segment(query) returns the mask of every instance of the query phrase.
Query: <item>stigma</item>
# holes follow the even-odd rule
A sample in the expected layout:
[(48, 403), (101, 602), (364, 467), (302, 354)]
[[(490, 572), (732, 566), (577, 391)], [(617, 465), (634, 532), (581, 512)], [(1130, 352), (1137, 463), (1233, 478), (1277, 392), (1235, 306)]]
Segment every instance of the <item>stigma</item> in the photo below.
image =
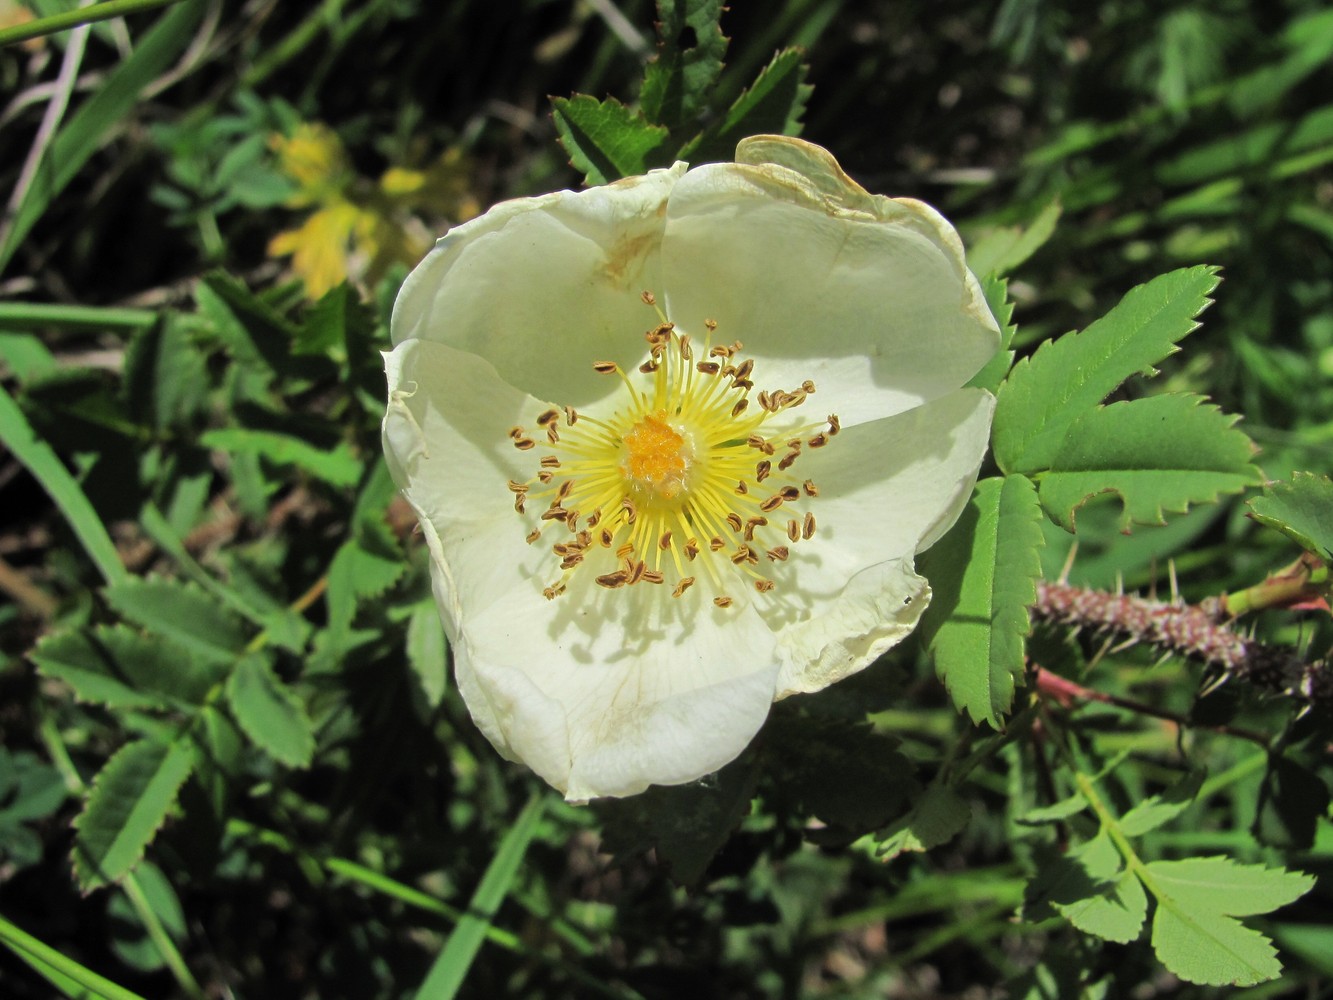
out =
[[(550, 545), (553, 573), (541, 592), (550, 600), (564, 594), (574, 573), (591, 573), (596, 585), (614, 591), (633, 586), (660, 586), (664, 599), (680, 599), (688, 592), (710, 592), (716, 608), (732, 608), (738, 587), (766, 596), (779, 591), (795, 570), (786, 564), (793, 544), (814, 539), (817, 519), (809, 504), (820, 494), (816, 482), (793, 471), (805, 450), (825, 447), (841, 430), (836, 415), (812, 424), (794, 413), (816, 390), (812, 380), (793, 387), (755, 390), (753, 360), (742, 358), (743, 343), (714, 344), (718, 323), (706, 319), (700, 343), (657, 310), (658, 323), (645, 333), (646, 359), (632, 372), (611, 361), (593, 361), (593, 370), (621, 382), (596, 414), (554, 407), (536, 416), (533, 432), (518, 426), (508, 429), (512, 446), (537, 458), (532, 479), (508, 482), (515, 510), (532, 524), (526, 541)], [(655, 296), (644, 291), (642, 301), (656, 309)]]

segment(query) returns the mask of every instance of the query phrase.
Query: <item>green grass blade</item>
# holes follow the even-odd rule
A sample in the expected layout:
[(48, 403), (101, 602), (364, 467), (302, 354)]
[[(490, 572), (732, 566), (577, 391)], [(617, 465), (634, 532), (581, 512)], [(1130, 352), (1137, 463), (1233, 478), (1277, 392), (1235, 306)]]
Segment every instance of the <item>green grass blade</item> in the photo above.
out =
[(514, 881), (521, 863), (542, 815), (544, 804), (541, 794), (534, 794), (502, 840), (471, 901), (467, 913), (450, 935), (417, 993), (417, 997), (433, 1000), (451, 1000), (462, 984), (483, 940), (491, 919), (503, 901)]
[(105, 1000), (144, 1000), (144, 998), (98, 975), (0, 917), (0, 942), (10, 949), (14, 954), (66, 996)]
[(153, 324), (158, 318), (158, 312), (142, 309), (84, 306), (52, 303), (0, 302), (0, 330), (26, 331), (56, 328), (63, 330), (88, 330), (116, 333), (130, 333)]
[(67, 11), (0, 30), (0, 47), (25, 41), (83, 25), (152, 9), (179, 2), (181, 0), (108, 0), (103, 3)]
[(165, 71), (186, 47), (207, 6), (201, 2), (188, 2), (167, 12), (136, 46), (134, 53), (109, 75), (95, 94), (86, 101), (55, 138), (43, 159), (35, 178), (17, 209), (5, 244), (0, 247), (0, 273), (8, 265), (13, 255), (54, 198), (71, 182), (91, 156), (98, 151), (126, 118), (146, 86)]
[(99, 517), (79, 485), (50, 447), (36, 436), (30, 424), (11, 396), (0, 386), (0, 440), (41, 484), (68, 522), (107, 583), (123, 582), (128, 576), (112, 541)]

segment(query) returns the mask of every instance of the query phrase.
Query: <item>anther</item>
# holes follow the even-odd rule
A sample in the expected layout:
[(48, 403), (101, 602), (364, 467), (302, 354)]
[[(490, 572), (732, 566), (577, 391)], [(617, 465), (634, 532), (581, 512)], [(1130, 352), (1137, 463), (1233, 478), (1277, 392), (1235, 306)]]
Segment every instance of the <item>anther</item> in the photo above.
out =
[(574, 484), (573, 480), (566, 479), (562, 482), (557, 491), (556, 498), (557, 503), (562, 502), (567, 498), (572, 491)]
[(536, 528), (526, 536), (525, 540), (528, 544), (532, 544), (539, 540), (541, 536), (541, 528)]
[(601, 509), (597, 508), (587, 517), (586, 521), (588, 528), (593, 528), (597, 526), (601, 519), (602, 515)]
[(707, 317), (704, 322), (705, 327), (710, 333), (716, 330), (718, 326), (718, 321)]
[(627, 496), (622, 499), (621, 504), (622, 508), (626, 511), (626, 524), (633, 525), (637, 518), (637, 509), (632, 500)]
[(815, 534), (816, 528), (816, 521), (813, 513), (807, 512), (804, 519), (802, 534), (803, 538), (808, 540)]
[(744, 480), (739, 480), (733, 491), (738, 495), (748, 495), (748, 486)]
[(742, 397), (733, 407), (731, 413), (732, 418), (737, 417), (748, 407), (748, 400)]
[(540, 461), (541, 468), (556, 468), (560, 467), (560, 462), (557, 456), (552, 455), (542, 457)]
[(788, 539), (794, 543), (801, 540), (802, 528), (801, 523), (797, 520), (793, 519), (788, 521), (787, 528)]
[(743, 522), (739, 515), (733, 512), (726, 514), (726, 521), (733, 531), (740, 532), (743, 527)]
[(711, 551), (719, 551), (725, 547), (725, 543), (721, 537), (714, 536), (710, 541), (709, 546)]
[(801, 390), (807, 394), (813, 394), (816, 390), (815, 383), (811, 380), (808, 379), (802, 382)]
[(679, 337), (678, 347), (681, 358), (686, 361), (692, 360), (693, 354), (691, 344), (691, 339), (688, 334), (684, 334)]
[(566, 520), (569, 515), (569, 511), (557, 506), (553, 506), (544, 511), (540, 516), (540, 520), (546, 521), (551, 520), (557, 520), (562, 521)]
[(808, 497), (819, 497), (819, 490), (815, 483), (812, 480), (808, 479), (803, 482), (802, 488)]
[(622, 569), (615, 572), (602, 575), (595, 578), (596, 583), (608, 589), (615, 589), (625, 585), (627, 579), (627, 575)]
[(737, 367), (734, 377), (738, 380), (743, 380), (748, 379), (754, 368), (754, 359), (747, 359)]
[(547, 587), (543, 589), (543, 596), (548, 600), (552, 600), (564, 593), (567, 589), (564, 583), (559, 583), (552, 586)]
[(511, 480), (507, 483), (509, 490), (517, 494), (523, 494), (527, 492), (529, 488), (527, 485)]
[(634, 563), (629, 573), (627, 584), (632, 585), (638, 583), (644, 576), (647, 570), (646, 564), (641, 560)]
[(614, 362), (608, 361), (598, 361), (593, 364), (593, 369), (596, 373), (603, 374), (610, 374), (619, 371), (618, 365)]
[(673, 590), (672, 595), (675, 599), (681, 597), (689, 587), (693, 585), (695, 581), (695, 577), (685, 577), (681, 579)]
[(651, 360), (640, 365), (638, 370), (642, 373), (649, 374), (656, 372), (658, 370), (659, 366), (658, 362)]
[(778, 470), (785, 471), (791, 467), (799, 457), (800, 451), (791, 451), (784, 456), (778, 463)]
[(713, 604), (720, 608), (729, 608), (732, 604), (732, 598), (725, 596), (719, 596), (714, 598)]
[(628, 542), (621, 545), (616, 551), (616, 555), (618, 559), (626, 560), (631, 555), (634, 553), (634, 548), (633, 544)]
[(548, 440), (553, 444), (558, 443), (560, 439), (557, 427), (553, 422), (546, 429)]
[(685, 546), (685, 553), (688, 560), (693, 561), (699, 553), (700, 549), (698, 540), (694, 538), (690, 538)]
[(661, 585), (664, 581), (664, 575), (662, 572), (653, 570), (645, 570), (641, 575), (642, 582)]
[(508, 436), (513, 440), (517, 441), (524, 437), (524, 431), (522, 427), (518, 426), (513, 426), (508, 432)]
[(767, 579), (761, 578), (756, 580), (754, 585), (756, 590), (761, 593), (765, 593), (773, 590), (775, 586), (774, 582)]
[(524, 437), (515, 440), (514, 444), (517, 449), (523, 451), (530, 450), (535, 447), (536, 443), (535, 441), (529, 438)]
[(641, 298), (644, 304), (651, 306), (656, 304), (656, 299), (654, 294), (649, 290), (645, 290), (641, 292)]
[(720, 369), (720, 365), (715, 362), (709, 362), (701, 361), (696, 364), (696, 368), (701, 374), (710, 375), (716, 375)]
[(613, 541), (614, 537), (612, 532), (608, 529), (604, 529), (600, 530), (599, 537), (600, 544), (604, 547), (609, 548)]
[(768, 524), (767, 518), (761, 517), (753, 517), (746, 521), (743, 537), (747, 542), (753, 540), (754, 532), (757, 527), (764, 526)]
[(525, 514), (525, 501), (524, 494), (520, 493), (515, 495), (514, 504), (514, 508), (517, 513), (521, 514)]
[(537, 416), (537, 425), (544, 427), (559, 420), (560, 414), (558, 410), (554, 409), (550, 409)]
[(766, 513), (776, 510), (784, 501), (784, 497), (780, 492), (766, 499), (760, 503), (760, 510)]
[(785, 486), (779, 491), (785, 501), (794, 501), (800, 498), (800, 489), (794, 486)]
[(658, 541), (659, 548), (664, 551), (671, 549), (672, 532), (668, 530), (663, 532)]
[(768, 550), (766, 554), (771, 561), (784, 561), (788, 559), (789, 555), (789, 550), (787, 546), (777, 546), (772, 549)]
[(829, 430), (828, 432), (830, 436), (835, 435), (840, 431), (841, 427), (839, 419), (836, 414), (830, 414), (827, 419), (829, 424)]
[(828, 436), (822, 432), (811, 437), (808, 442), (809, 446), (813, 448), (819, 448), (825, 446), (828, 440)]
[(554, 471), (544, 469), (539, 472), (537, 478), (543, 484), (549, 484), (554, 478)]
[(767, 479), (771, 472), (771, 462), (766, 459), (757, 463), (756, 468), (756, 478), (757, 482), (762, 482)]

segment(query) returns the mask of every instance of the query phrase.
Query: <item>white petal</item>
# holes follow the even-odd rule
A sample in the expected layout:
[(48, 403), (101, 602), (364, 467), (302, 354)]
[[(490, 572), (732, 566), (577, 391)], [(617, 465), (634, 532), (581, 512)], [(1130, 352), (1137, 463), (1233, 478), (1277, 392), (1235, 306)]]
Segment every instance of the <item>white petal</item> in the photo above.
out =
[[(383, 426), (384, 451), (393, 477), (428, 529), (425, 534), (442, 577), (436, 583), (452, 639), (456, 640), (464, 609), (473, 614), (497, 601), (513, 600), (516, 575), (526, 573), (528, 589), (540, 600), (539, 554), (523, 542), (529, 526), (513, 509), (513, 495), (507, 488), (507, 480), (527, 481), (536, 469), (535, 451), (519, 452), (507, 435), (508, 428), (531, 420), (547, 406), (504, 383), (486, 360), (440, 343), (409, 340), (385, 355), (390, 400)], [(467, 563), (469, 572), (456, 573), (456, 562)]]
[[(703, 593), (674, 601), (658, 587), (642, 584), (609, 592), (590, 583), (592, 576), (576, 573), (570, 593), (552, 602), (498, 604), (471, 618), (455, 658), (459, 688), (480, 728), (505, 756), (524, 763), (573, 801), (634, 794), (653, 784), (676, 784), (700, 778), (738, 756), (762, 724), (772, 701), (777, 670), (773, 635), (753, 611), (743, 608), (715, 609)], [(575, 591), (578, 586), (600, 590), (594, 606)]]
[(451, 230), (407, 278), (395, 306), (391, 330), (395, 345), (412, 338), (434, 340), (475, 353), (491, 362), (509, 383), (530, 394), (580, 406), (606, 394), (610, 386), (591, 371), (592, 362), (605, 359), (637, 364), (645, 350), (641, 334), (657, 322), (655, 313), (640, 300), (641, 291), (661, 289), (660, 246), (667, 197), (686, 166), (677, 166), (580, 192), (565, 192), (502, 203), (477, 219)]
[(913, 572), (913, 557), (950, 528), (970, 496), (987, 443), (994, 398), (982, 390), (962, 389), (903, 414), (842, 430), (825, 448), (803, 455), (796, 469), (815, 480), (821, 493), (810, 506), (819, 524), (814, 539), (794, 545), (789, 562), (800, 584), (800, 598), (779, 605), (765, 617), (779, 630), (784, 659), (781, 694), (817, 690), (865, 666), (911, 631), (929, 599), (926, 583)]
[(779, 635), (778, 651), (783, 661), (777, 687), (777, 699), (798, 693), (813, 693), (860, 670), (910, 634), (929, 602), (930, 592), (925, 580), (914, 572), (910, 558), (877, 563), (852, 577), (835, 600), (814, 617), (786, 627)]
[(910, 408), (963, 385), (998, 348), (998, 330), (963, 262), (959, 239), (934, 211), (917, 202), (876, 198), (850, 190), (838, 201), (820, 186), (828, 177), (813, 179), (780, 165), (710, 164), (691, 171), (678, 182), (669, 200), (662, 261), (669, 315), (682, 329), (698, 333), (706, 317), (718, 321), (718, 339), (741, 339), (756, 362), (756, 381), (760, 388), (793, 388), (807, 378), (816, 381), (821, 400), (849, 426)]

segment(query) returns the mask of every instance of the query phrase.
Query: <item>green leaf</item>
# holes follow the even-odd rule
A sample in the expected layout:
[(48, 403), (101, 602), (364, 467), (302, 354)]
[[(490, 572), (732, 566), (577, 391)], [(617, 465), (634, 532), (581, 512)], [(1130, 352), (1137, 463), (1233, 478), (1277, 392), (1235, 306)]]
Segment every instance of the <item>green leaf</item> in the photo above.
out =
[(1036, 472), (1048, 468), (1076, 422), (1128, 378), (1138, 372), (1153, 374), (1153, 366), (1176, 349), (1174, 344), (1198, 326), (1194, 318), (1210, 301), (1207, 297), (1219, 282), (1216, 267), (1201, 266), (1170, 272), (1131, 290), (1111, 311), (1084, 330), (1043, 344), (1032, 356), (1017, 363), (998, 393), (992, 443), (997, 463), (1007, 472)]
[(1012, 702), (1016, 681), (1023, 675), (1025, 638), (1030, 629), (1028, 608), (1035, 600), (1035, 580), (1040, 574), (1039, 549), (1043, 544), (1036, 490), (1025, 476), (983, 480), (953, 530), (921, 557), (918, 569), (930, 581), (934, 596), (921, 624), (922, 639), (958, 710), (967, 711), (974, 722), (985, 721), (997, 728)]
[(632, 798), (596, 800), (592, 806), (603, 826), (603, 850), (623, 859), (653, 847), (660, 861), (668, 866), (672, 880), (685, 886), (697, 883), (704, 875), (714, 856), (750, 811), (756, 780), (756, 767), (753, 755), (745, 754), (719, 771), (691, 784), (672, 786), (652, 786)]
[(913, 808), (903, 817), (891, 824), (883, 833), (872, 838), (877, 854), (886, 861), (906, 852), (924, 852), (946, 843), (963, 830), (972, 819), (972, 809), (968, 802), (946, 785), (935, 784), (928, 787)]
[(808, 70), (803, 51), (792, 48), (780, 51), (760, 73), (751, 87), (742, 93), (719, 122), (702, 133), (681, 150), (680, 157), (694, 164), (732, 160), (739, 141), (747, 136), (763, 134), (800, 135), (802, 116), (813, 87), (805, 82)]
[(967, 265), (978, 276), (997, 277), (1011, 273), (1050, 239), (1061, 214), (1061, 206), (1058, 199), (1047, 204), (1027, 226), (998, 227), (985, 232), (967, 251)]
[(1079, 930), (1110, 941), (1125, 943), (1138, 938), (1147, 914), (1147, 898), (1137, 877), (1121, 868), (1121, 857), (1107, 832), (1103, 830), (1091, 840), (1077, 846), (1055, 864), (1049, 895), (1050, 905)]
[(297, 437), (279, 432), (232, 427), (210, 430), (199, 437), (200, 445), (225, 452), (257, 455), (279, 466), (293, 465), (315, 478), (339, 488), (347, 488), (356, 484), (364, 470), (364, 460), (357, 456), (350, 445), (344, 442), (329, 450), (318, 448)]
[(1327, 563), (1333, 564), (1333, 482), (1328, 477), (1306, 472), (1296, 472), (1290, 482), (1273, 482), (1266, 485), (1262, 496), (1251, 499), (1248, 503), (1254, 519), (1285, 534), (1304, 549), (1318, 556)]
[(121, 384), (121, 395), (132, 418), (160, 432), (186, 421), (202, 410), (207, 402), (209, 386), (204, 353), (200, 351), (183, 322), (170, 319), (140, 330), (133, 336), (126, 350), (124, 379)]
[(40, 162), (40, 167), (16, 210), (4, 245), (0, 247), (0, 273), (4, 269), (48, 206), (77, 175), (86, 162), (109, 141), (114, 132), (126, 126), (143, 90), (168, 69), (194, 39), (196, 27), (206, 11), (201, 4), (184, 2), (162, 16), (134, 45), (133, 54), (108, 73), (70, 119), (60, 128)]
[(300, 768), (309, 767), (315, 748), (313, 727), (304, 706), (292, 690), (278, 679), (266, 657), (260, 653), (251, 653), (238, 662), (227, 684), (226, 693), (234, 716), (239, 726), (258, 747), (278, 761), (290, 767)]
[(1176, 817), (1194, 802), (1205, 775), (1204, 771), (1197, 771), (1187, 776), (1160, 794), (1154, 795), (1135, 806), (1122, 816), (1120, 822), (1121, 831), (1127, 836), (1139, 836), (1158, 828)]
[(1049, 459), (1049, 471), (1038, 475), (1041, 504), (1055, 522), (1073, 532), (1078, 508), (1096, 494), (1115, 492), (1122, 502), (1121, 528), (1126, 531), (1131, 523), (1158, 525), (1165, 523), (1164, 511), (1182, 513), (1192, 504), (1214, 502), (1219, 494), (1238, 492), (1261, 478), (1251, 461), (1255, 448), (1246, 436), (1233, 426), (1238, 418), (1224, 414), (1195, 395), (1169, 394), (1093, 408), (1074, 423), (1061, 447)]
[(192, 657), (189, 650), (175, 642), (158, 636), (141, 634), (123, 624), (57, 633), (44, 638), (30, 655), (42, 675), (68, 684), (78, 699), (117, 708), (159, 708), (201, 706), (225, 673), (219, 666), (227, 661), (223, 658)]
[(664, 126), (673, 131), (693, 120), (707, 105), (708, 91), (721, 72), (728, 39), (723, 34), (719, 24), (725, 0), (657, 0), (658, 55), (647, 65), (640, 97), (640, 106), (647, 121)]
[(0, 441), (40, 484), (61, 512), (106, 582), (115, 583), (128, 577), (115, 546), (95, 510), (80, 486), (51, 447), (37, 436), (21, 410), (4, 388), (0, 385)]
[(1050, 805), (1030, 810), (1017, 818), (1015, 822), (1025, 825), (1038, 825), (1063, 821), (1086, 810), (1089, 804), (1086, 798), (1080, 792)]
[(1145, 881), (1159, 901), (1151, 938), (1155, 952), (1166, 967), (1182, 979), (1198, 984), (1246, 986), (1276, 978), (1282, 969), (1269, 939), (1232, 918), (1268, 912), (1301, 897), (1314, 885), (1314, 879), (1301, 873), (1237, 863), (1225, 857), (1149, 862)]
[(406, 654), (409, 667), (416, 682), (415, 687), (427, 714), (438, 708), (447, 687), (447, 661), (445, 637), (438, 610), (432, 598), (414, 605), (408, 624), (406, 643)]
[(73, 853), (75, 875), (84, 892), (118, 881), (136, 865), (162, 823), (194, 765), (194, 752), (189, 740), (179, 737), (169, 742), (145, 738), (125, 746), (113, 755), (95, 778), (84, 809), (75, 822), (76, 835)]
[(764, 770), (783, 776), (782, 795), (799, 801), (803, 815), (814, 815), (831, 827), (821, 832), (820, 843), (846, 842), (881, 827), (903, 812), (907, 796), (920, 791), (911, 761), (898, 751), (899, 741), (875, 730), (868, 724), (838, 717), (830, 718), (783, 713), (772, 717), (766, 726), (765, 755), (770, 759)]
[(194, 585), (160, 577), (150, 577), (146, 579), (131, 579), (106, 589), (105, 596), (108, 603), (123, 616), (151, 631), (172, 639), (208, 662), (222, 663), (234, 660), (244, 646), (245, 637), (235, 619), (223, 611), (216, 600)]
[(657, 160), (656, 154), (669, 143), (667, 128), (650, 124), (639, 112), (633, 111), (613, 98), (601, 101), (586, 95), (576, 95), (571, 98), (553, 98), (553, 118), (560, 141), (570, 157), (571, 164), (586, 175), (585, 180), (588, 185), (602, 184), (625, 177), (645, 173)]
[(328, 611), (328, 629), (338, 635), (351, 627), (359, 603), (382, 594), (406, 572), (407, 562), (397, 550), (380, 546), (368, 547), (358, 538), (347, 540), (339, 549), (328, 570), (328, 585), (326, 596)]

